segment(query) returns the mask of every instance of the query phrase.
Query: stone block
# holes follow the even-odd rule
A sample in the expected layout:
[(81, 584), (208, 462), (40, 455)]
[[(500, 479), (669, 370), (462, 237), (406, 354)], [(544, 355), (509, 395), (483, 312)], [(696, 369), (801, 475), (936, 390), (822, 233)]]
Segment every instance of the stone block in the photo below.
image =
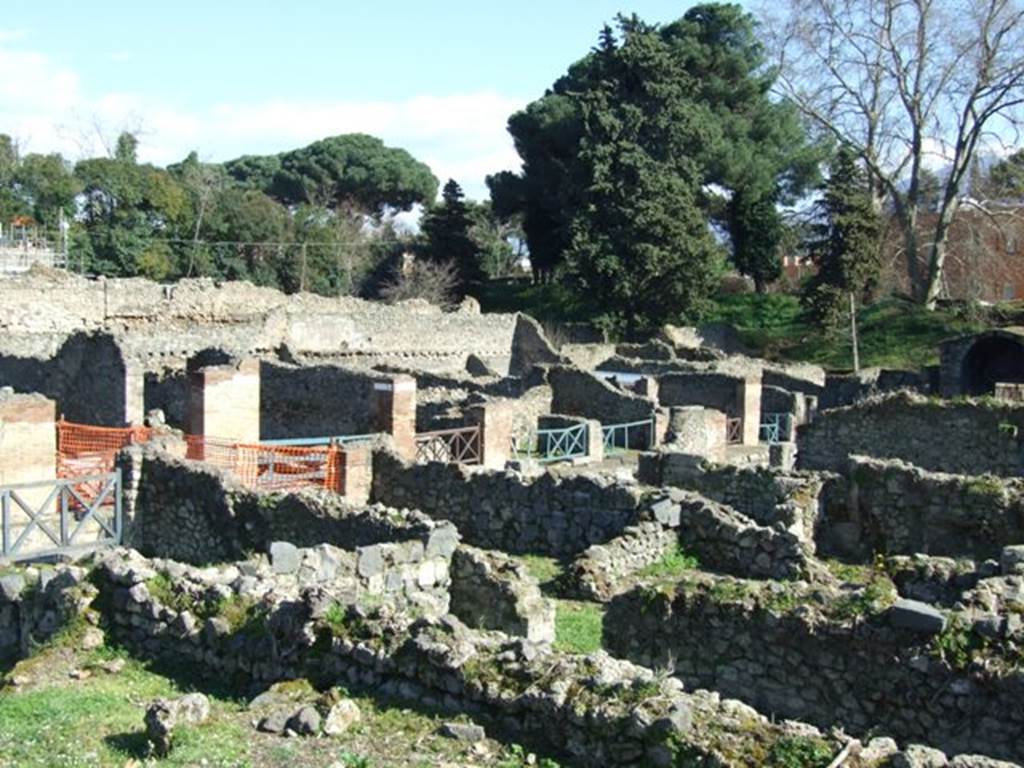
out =
[(649, 510), (654, 519), (658, 522), (668, 527), (677, 528), (680, 523), (680, 509), (679, 505), (673, 502), (670, 498), (666, 497), (655, 502), (650, 506)]
[(12, 602), (16, 601), (24, 589), (26, 582), (22, 575), (15, 573), (0, 577), (0, 597), (8, 602)]
[(1003, 575), (1024, 574), (1024, 545), (1005, 546), (1002, 550), (1000, 560), (1000, 569)]
[(946, 617), (941, 611), (926, 603), (914, 600), (900, 599), (889, 609), (889, 621), (894, 627), (920, 633), (933, 635), (941, 633), (946, 625)]
[(288, 542), (278, 541), (271, 543), (269, 550), (271, 565), (274, 573), (280, 575), (295, 573), (299, 567), (301, 558), (299, 549), (294, 545)]

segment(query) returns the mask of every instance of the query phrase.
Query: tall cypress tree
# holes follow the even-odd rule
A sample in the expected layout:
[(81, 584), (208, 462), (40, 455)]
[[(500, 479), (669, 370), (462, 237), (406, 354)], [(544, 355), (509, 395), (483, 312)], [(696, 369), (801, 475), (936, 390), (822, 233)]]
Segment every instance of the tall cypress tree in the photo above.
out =
[(617, 45), (609, 30), (604, 31), (590, 67), (596, 78), (592, 88), (575, 96), (582, 119), (582, 134), (570, 184), (580, 190), (578, 207), (571, 221), (567, 265), (570, 275), (593, 300), (604, 308), (607, 324), (631, 331), (654, 327), (670, 319), (697, 313), (712, 290), (718, 250), (698, 202), (702, 180), (693, 156), (712, 131), (706, 111), (687, 97), (693, 84), (659, 33), (634, 18), (620, 20), (622, 43)]
[(847, 315), (853, 297), (856, 304), (874, 284), (880, 268), (880, 244), (881, 220), (872, 203), (868, 181), (850, 147), (842, 146), (836, 155), (820, 206), (822, 219), (815, 229), (816, 236), (810, 244), (810, 253), (819, 270), (809, 282), (802, 299), (806, 311), (815, 320), (830, 328), (836, 328)]
[(422, 255), (429, 260), (440, 263), (449, 262), (455, 264), (460, 280), (460, 290), (462, 294), (482, 280), (483, 274), (479, 249), (469, 233), (473, 223), (460, 186), (450, 178), (443, 189), (441, 203), (425, 215), (421, 226), (423, 241)]

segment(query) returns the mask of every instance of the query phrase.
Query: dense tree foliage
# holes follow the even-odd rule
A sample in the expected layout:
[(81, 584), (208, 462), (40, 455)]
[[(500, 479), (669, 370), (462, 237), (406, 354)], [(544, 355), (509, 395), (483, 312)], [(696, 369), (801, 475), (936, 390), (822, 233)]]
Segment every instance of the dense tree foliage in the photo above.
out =
[(380, 139), (363, 134), (349, 134), (327, 138), (299, 149), (268, 157), (247, 156), (225, 164), (226, 172), (241, 185), (258, 190), (287, 205), (308, 204), (332, 207), (344, 204), (379, 217), (391, 210), (410, 210), (414, 204), (431, 204), (437, 193), (437, 180), (426, 165), (416, 160), (405, 150), (386, 147)]
[[(762, 287), (779, 273), (778, 240), (782, 230), (774, 206), (793, 200), (815, 180), (821, 151), (807, 144), (795, 109), (768, 98), (773, 74), (767, 70), (751, 17), (734, 4), (702, 4), (691, 9), (680, 20), (660, 28), (634, 18), (620, 19), (621, 46), (610, 29), (605, 31), (597, 49), (571, 66), (546, 95), (510, 118), (509, 128), (523, 162), (522, 174), (502, 173), (488, 178), (496, 210), (519, 210), (537, 279), (548, 279), (572, 248), (582, 229), (578, 217), (588, 217), (599, 226), (601, 216), (594, 207), (585, 145), (593, 139), (594, 117), (584, 112), (606, 96), (610, 82), (620, 91), (611, 97), (632, 105), (620, 116), (627, 131), (635, 131), (635, 145), (652, 158), (667, 157), (671, 152), (682, 151), (688, 163), (685, 186), (698, 190), (673, 204), (694, 207), (683, 220), (711, 222), (728, 233), (736, 265)], [(673, 134), (634, 125), (634, 121), (664, 108), (683, 120), (683, 126), (700, 138), (679, 149)], [(613, 164), (610, 172), (626, 183), (636, 183), (635, 168)], [(630, 50), (617, 57), (615, 81), (608, 81), (609, 51), (619, 48)], [(706, 286), (706, 275), (687, 274), (680, 278)], [(670, 312), (682, 313), (697, 306), (671, 302)], [(571, 262), (577, 274), (581, 263), (578, 251)], [(648, 51), (647, 58), (631, 54), (635, 51)]]
[(881, 220), (874, 208), (867, 176), (858, 163), (855, 150), (843, 145), (837, 154), (819, 206), (820, 221), (814, 228), (814, 237), (808, 248), (818, 270), (807, 285), (801, 300), (809, 316), (827, 328), (835, 328), (847, 317), (851, 307), (861, 300), (877, 279), (880, 268)]
[(61, 213), (71, 225), (70, 266), (74, 269), (116, 276), (143, 276), (159, 280), (193, 276), (248, 280), (288, 291), (312, 291), (330, 295), (371, 293), (388, 273), (395, 258), (406, 247), (388, 214), (432, 201), (438, 185), (428, 168), (402, 150), (386, 148), (378, 139), (361, 135), (332, 137), (299, 150), (265, 158), (248, 156), (223, 164), (202, 163), (195, 152), (165, 169), (138, 162), (138, 139), (127, 132), (118, 137), (109, 157), (91, 157), (72, 166), (59, 155), (20, 155), (11, 139), (0, 135), (0, 220), (6, 224), (16, 215), (31, 216), (53, 239)]
[(458, 291), (461, 295), (480, 282), (484, 276), (478, 244), (471, 235), (473, 222), (461, 188), (455, 181), (450, 179), (443, 189), (441, 202), (424, 214), (421, 224), (421, 255), (429, 261), (437, 263), (451, 263), (455, 268), (459, 281)]

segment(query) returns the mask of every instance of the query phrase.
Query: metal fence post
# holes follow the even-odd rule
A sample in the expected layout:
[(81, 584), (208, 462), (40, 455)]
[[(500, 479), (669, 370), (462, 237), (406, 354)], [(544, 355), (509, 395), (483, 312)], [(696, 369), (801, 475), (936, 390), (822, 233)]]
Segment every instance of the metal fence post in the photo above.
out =
[(115, 496), (115, 543), (120, 545), (122, 541), (123, 535), (122, 479), (122, 471), (120, 467), (115, 470), (115, 486), (114, 490)]

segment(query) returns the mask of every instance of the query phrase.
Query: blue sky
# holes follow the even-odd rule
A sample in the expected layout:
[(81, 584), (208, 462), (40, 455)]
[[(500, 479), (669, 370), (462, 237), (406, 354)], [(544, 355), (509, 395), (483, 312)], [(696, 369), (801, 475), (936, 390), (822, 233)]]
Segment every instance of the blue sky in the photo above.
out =
[(14, 135), (26, 151), (62, 150), (73, 159), (99, 152), (121, 128), (140, 132), (142, 158), (164, 165), (195, 149), (208, 160), (289, 149), (327, 135), (355, 131), (372, 133), (428, 162), (440, 178), (455, 177), (473, 197), (485, 196), (484, 175), (518, 164), (504, 126), (509, 114), (537, 96), (595, 43), (599, 28), (619, 11), (635, 12), (646, 20), (664, 22), (680, 17), (692, 3), (666, 0), (521, 0), (513, 3), (461, 0), (438, 3), (408, 0), (381, 2), (320, 1), (166, 2), (5, 0), (0, 25), (0, 131)]

